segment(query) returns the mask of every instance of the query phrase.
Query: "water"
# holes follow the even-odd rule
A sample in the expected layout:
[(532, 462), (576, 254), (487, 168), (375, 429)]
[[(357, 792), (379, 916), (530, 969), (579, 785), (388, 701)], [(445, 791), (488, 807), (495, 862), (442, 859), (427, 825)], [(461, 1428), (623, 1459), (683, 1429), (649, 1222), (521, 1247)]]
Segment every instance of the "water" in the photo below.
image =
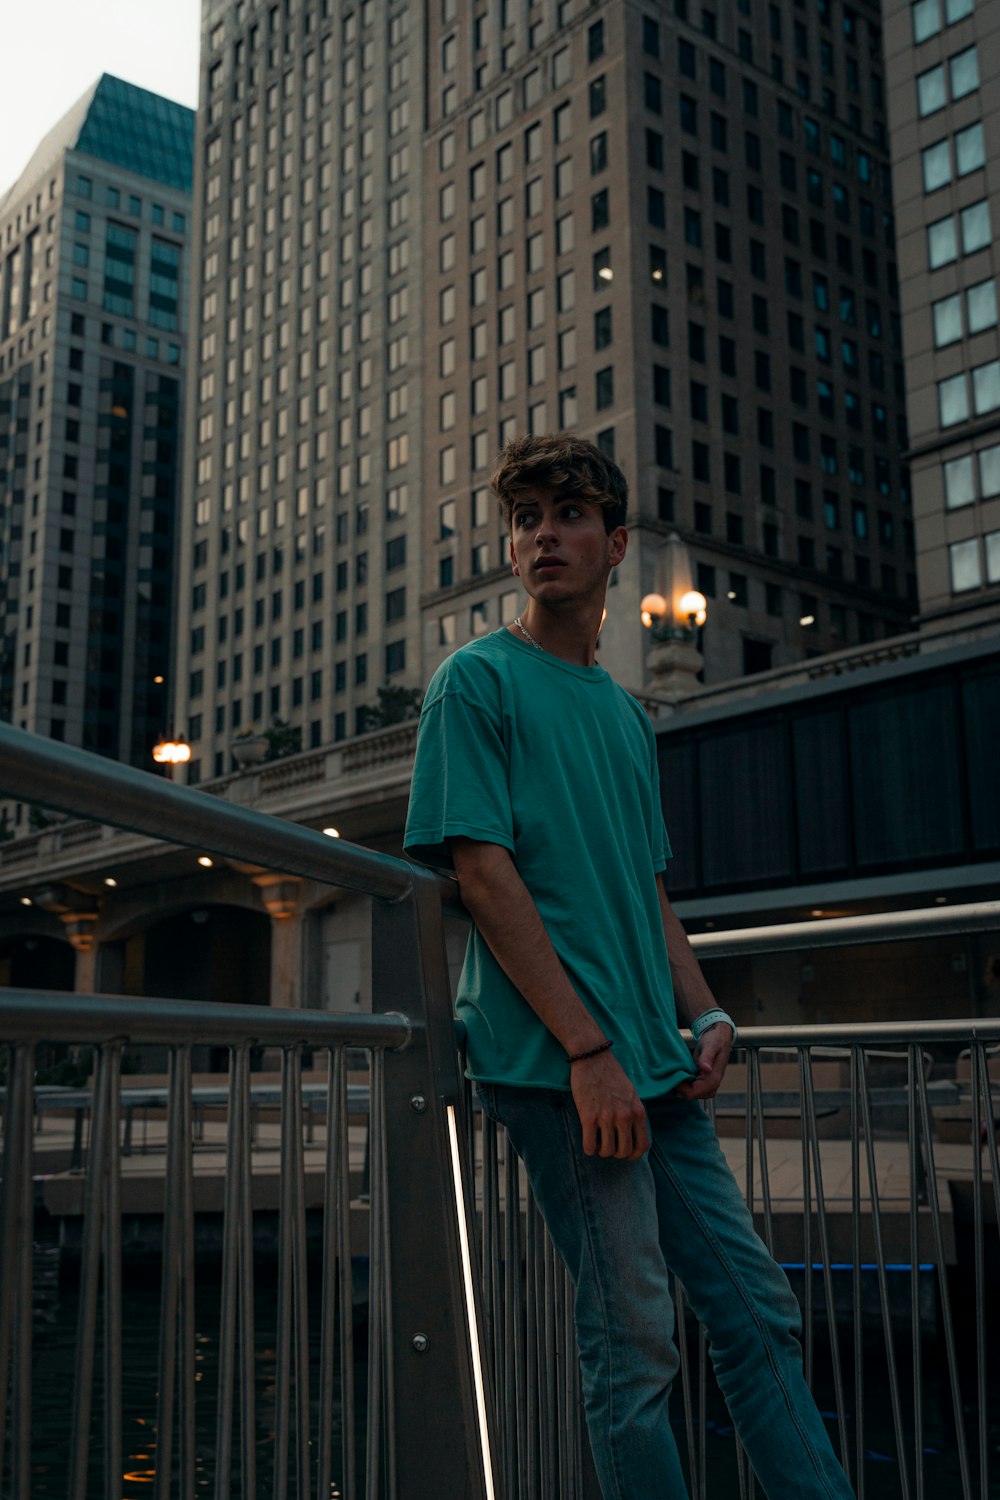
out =
[[(34, 1339), (32, 1500), (66, 1495), (79, 1296), (76, 1283), (58, 1282), (56, 1254), (47, 1246), (36, 1248), (36, 1287)], [(123, 1500), (149, 1500), (155, 1476), (160, 1293), (158, 1267), (146, 1277), (130, 1274), (123, 1285), (123, 1329), (120, 1361), (123, 1377)], [(220, 1287), (217, 1276), (198, 1272), (195, 1299), (196, 1355), (196, 1492), (211, 1494), (214, 1486), (219, 1339)], [(259, 1280), (255, 1293), (256, 1439), (259, 1494), (270, 1493), (273, 1481), (277, 1316), (276, 1271)], [(99, 1416), (103, 1406), (100, 1349), (95, 1372), (89, 1494), (96, 1500), (103, 1494), (104, 1448)], [(357, 1444), (359, 1470), (364, 1458), (363, 1405), (366, 1372), (363, 1328), (355, 1331), (355, 1387), (360, 1408)], [(319, 1362), (318, 1339), (311, 1339), (310, 1388), (314, 1434), (318, 1418)], [(240, 1495), (239, 1457), (240, 1447), (238, 1379), (233, 1429), (233, 1496)], [(335, 1391), (333, 1447), (335, 1474), (339, 1473), (342, 1434), (341, 1405)], [(320, 1287), (310, 1286), (310, 1328), (315, 1333), (319, 1319)], [(342, 1490), (335, 1480), (330, 1500), (336, 1500)], [(294, 1438), (288, 1473), (294, 1473)], [(176, 1473), (178, 1454), (176, 1438), (172, 1454)]]
[[(33, 1401), (33, 1500), (65, 1496), (78, 1303), (77, 1285), (58, 1278), (58, 1254), (50, 1244), (37, 1246)], [(123, 1341), (120, 1355), (124, 1397), (123, 1500), (150, 1500), (156, 1467), (157, 1368), (160, 1299), (157, 1267), (146, 1278), (132, 1273), (123, 1287)], [(866, 1494), (879, 1500), (895, 1500), (902, 1495), (881, 1329), (873, 1326), (865, 1334), (864, 1463)], [(197, 1362), (196, 1450), (197, 1492), (211, 1494), (214, 1481), (220, 1292), (217, 1277), (199, 1270), (195, 1306)], [(944, 1356), (932, 1338), (926, 1341), (922, 1375), (924, 1390), (924, 1493), (933, 1500), (960, 1500), (962, 1490)], [(258, 1493), (270, 1493), (273, 1477), (273, 1442), (275, 1409), (276, 1267), (261, 1267), (255, 1300)], [(710, 1500), (736, 1500), (739, 1489), (732, 1430), (726, 1410), (710, 1378), (706, 1462)], [(814, 1388), (836, 1449), (839, 1442), (828, 1353), (817, 1336)], [(959, 1356), (966, 1397), (965, 1417), (974, 1491), (978, 1497), (976, 1449), (974, 1356), (965, 1348)], [(363, 1404), (366, 1371), (363, 1329), (356, 1334), (355, 1388), (358, 1394), (357, 1450), (360, 1464), (364, 1457)], [(856, 1442), (855, 1418), (850, 1399), (852, 1352), (850, 1330), (843, 1330), (840, 1353), (847, 1386), (847, 1426), (852, 1466)], [(989, 1436), (990, 1468), (997, 1477), (987, 1494), (1000, 1500), (1000, 1410), (993, 1403)], [(89, 1493), (96, 1500), (102, 1494), (103, 1450), (99, 1421), (94, 1421)], [(896, 1347), (902, 1405), (908, 1410), (912, 1388), (908, 1338), (900, 1338)], [(315, 1434), (319, 1352), (312, 1337), (310, 1383)], [(340, 1473), (341, 1411), (338, 1400), (334, 1413), (334, 1473)], [(673, 1403), (681, 1453), (687, 1452), (679, 1387)], [(320, 1304), (319, 1286), (310, 1286), (310, 1332), (316, 1334)], [(234, 1420), (234, 1496), (239, 1495), (239, 1422)], [(93, 1410), (101, 1410), (99, 1359)], [(911, 1444), (905, 1455), (912, 1482), (914, 1459)], [(692, 1375), (696, 1378), (697, 1347), (691, 1342)], [(330, 1500), (341, 1493), (336, 1482)]]

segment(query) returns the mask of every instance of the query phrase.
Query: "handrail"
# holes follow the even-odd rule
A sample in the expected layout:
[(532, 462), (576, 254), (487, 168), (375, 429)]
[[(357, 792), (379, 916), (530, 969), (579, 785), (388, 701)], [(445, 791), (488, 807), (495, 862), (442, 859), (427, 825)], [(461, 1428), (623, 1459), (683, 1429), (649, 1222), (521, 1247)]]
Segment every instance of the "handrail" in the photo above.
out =
[(700, 956), (707, 958), (738, 956), (809, 948), (832, 947), (864, 942), (896, 941), (934, 937), (946, 933), (1000, 930), (1000, 900), (966, 903), (949, 907), (919, 908), (907, 911), (874, 913), (775, 924), (691, 935), (691, 943)]
[(43, 1034), (62, 1042), (81, 1040), (97, 1044), (120, 1042), (126, 1045), (134, 1038), (153, 1044), (269, 1045), (275, 1047), (302, 1045), (405, 1048), (421, 1024), (401, 1014), (350, 1014), (145, 998), (137, 1005), (135, 998), (5, 989), (0, 994), (0, 1037), (9, 1041), (32, 1040)]
[[(277, 869), (386, 899), (402, 898), (410, 888), (413, 870), (404, 861), (248, 808), (230, 804), (193, 788), (178, 786), (151, 773), (0, 723), (0, 793), (167, 841)], [(443, 900), (455, 900), (454, 882), (441, 881)]]

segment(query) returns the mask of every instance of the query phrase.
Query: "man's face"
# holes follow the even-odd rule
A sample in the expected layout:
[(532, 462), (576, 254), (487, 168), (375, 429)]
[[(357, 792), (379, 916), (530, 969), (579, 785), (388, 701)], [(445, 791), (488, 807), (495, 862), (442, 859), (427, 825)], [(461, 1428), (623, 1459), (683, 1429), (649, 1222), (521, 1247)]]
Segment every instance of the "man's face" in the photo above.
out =
[(549, 607), (603, 600), (610, 569), (622, 560), (627, 546), (627, 529), (617, 526), (609, 535), (605, 530), (602, 508), (598, 503), (539, 490), (519, 499), (512, 510), (510, 552), (513, 573), (521, 578), (528, 596)]

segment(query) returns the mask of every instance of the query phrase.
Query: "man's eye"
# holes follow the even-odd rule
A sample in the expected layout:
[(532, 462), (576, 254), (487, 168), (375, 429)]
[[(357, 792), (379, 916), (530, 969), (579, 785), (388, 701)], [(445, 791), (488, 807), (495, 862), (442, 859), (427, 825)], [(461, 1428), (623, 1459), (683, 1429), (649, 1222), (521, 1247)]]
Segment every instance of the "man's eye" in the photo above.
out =
[(533, 513), (529, 512), (520, 512), (516, 519), (516, 524), (519, 526), (523, 526), (532, 522), (534, 518)]

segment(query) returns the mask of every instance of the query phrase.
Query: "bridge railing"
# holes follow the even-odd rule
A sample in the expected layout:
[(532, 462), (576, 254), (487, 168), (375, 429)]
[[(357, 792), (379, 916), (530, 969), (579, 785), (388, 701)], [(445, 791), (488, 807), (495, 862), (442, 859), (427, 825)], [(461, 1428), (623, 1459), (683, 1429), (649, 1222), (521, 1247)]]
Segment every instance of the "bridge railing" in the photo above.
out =
[[(203, 1043), (230, 1048), (215, 1445), (207, 1476), (216, 1497), (259, 1495), (263, 1452), (274, 1497), (340, 1494), (346, 1500), (446, 1496), (492, 1500), (494, 1418), (482, 1366), (472, 1187), (460, 1143), (469, 1134), (453, 1028), (442, 910), (449, 884), (423, 869), (0, 724), (0, 793), (372, 896), (373, 1015), (348, 1018), (327, 1013), (5, 990), (0, 997), (0, 1056), (6, 1063), (0, 1241), (0, 1386), (6, 1416), (0, 1427), (0, 1492), (19, 1500), (33, 1496), (32, 1373), (33, 1098), (35, 1047), (44, 1042), (86, 1043), (97, 1050), (80, 1242), (80, 1286), (68, 1464), (70, 1500), (84, 1500), (101, 1465), (100, 1494), (118, 1498), (128, 1486), (122, 1430), (122, 1312), (120, 1091), (122, 1049), (147, 1043), (168, 1047), (170, 1059), (162, 1204), (161, 1316), (159, 1329), (154, 1500), (203, 1492), (205, 1395), (196, 1336), (194, 1215), (200, 1189), (192, 1152), (191, 1047)], [(255, 1383), (253, 1220), (257, 1182), (250, 1139), (250, 1051), (261, 1046), (280, 1051), (282, 1080), (276, 1341), (267, 1440), (262, 1446)], [(318, 1319), (308, 1273), (301, 1051), (326, 1052), (329, 1090), (321, 1200), (324, 1219)], [(359, 1047), (367, 1053), (370, 1091), (367, 1242), (353, 1245), (346, 1054)], [(368, 1264), (367, 1315), (356, 1336), (352, 1268)], [(358, 1352), (366, 1359), (365, 1392), (356, 1389)]]

